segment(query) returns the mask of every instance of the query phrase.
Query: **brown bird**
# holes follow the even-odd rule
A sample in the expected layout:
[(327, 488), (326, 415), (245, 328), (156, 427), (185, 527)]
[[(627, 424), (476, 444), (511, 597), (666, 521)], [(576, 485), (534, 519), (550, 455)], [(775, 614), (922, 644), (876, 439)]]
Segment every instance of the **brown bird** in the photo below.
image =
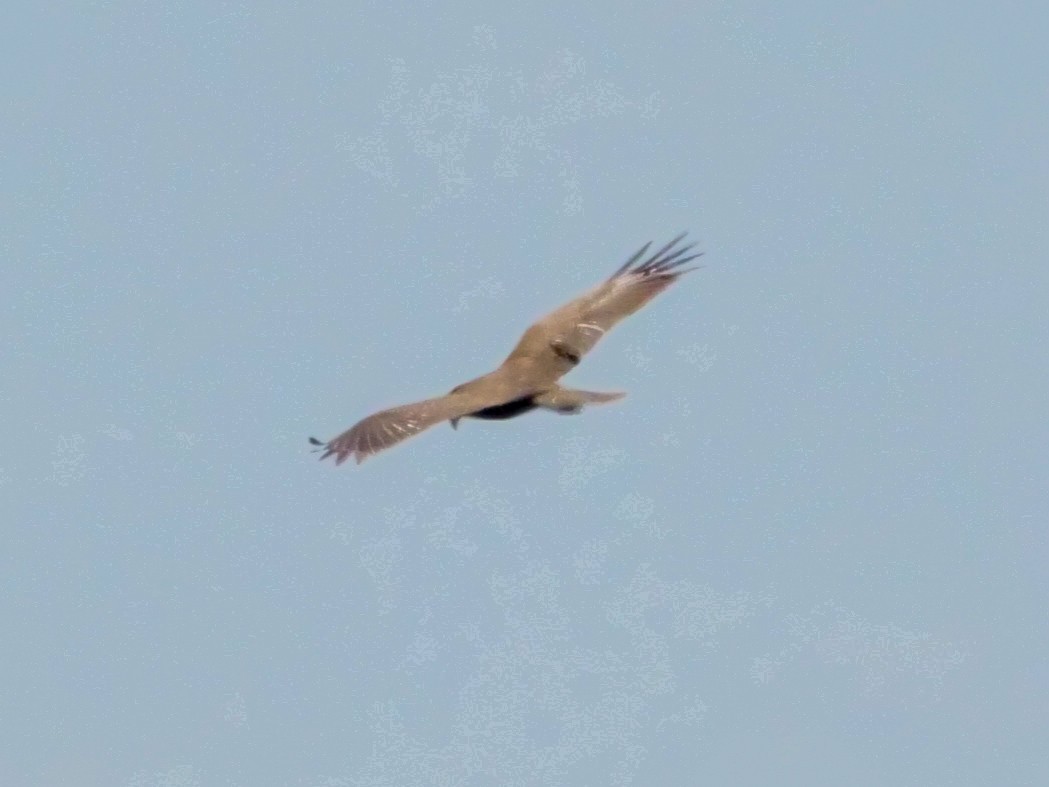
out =
[(684, 232), (641, 263), (652, 242), (645, 245), (605, 281), (530, 326), (502, 365), (486, 375), (459, 385), (446, 395), (384, 410), (369, 416), (326, 444), (311, 437), (310, 442), (324, 451), (320, 460), (335, 456), (337, 466), (352, 455), (358, 464), (370, 456), (445, 420), (455, 428), (462, 417), (505, 420), (542, 407), (562, 414), (579, 413), (585, 405), (609, 402), (626, 396), (621, 392), (603, 393), (564, 388), (556, 382), (579, 363), (583, 356), (620, 320), (631, 315), (684, 274), (695, 269), (682, 267), (702, 254), (687, 255), (696, 244), (675, 248), (685, 236)]

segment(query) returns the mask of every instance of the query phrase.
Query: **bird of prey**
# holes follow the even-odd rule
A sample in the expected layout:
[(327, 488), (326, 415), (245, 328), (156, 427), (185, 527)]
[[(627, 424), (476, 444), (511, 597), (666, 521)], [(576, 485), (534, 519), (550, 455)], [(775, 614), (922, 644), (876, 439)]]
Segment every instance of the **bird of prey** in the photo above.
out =
[(312, 436), (309, 441), (322, 452), (321, 461), (333, 455), (337, 466), (353, 455), (358, 465), (370, 456), (441, 422), (449, 421), (454, 429), (463, 417), (498, 420), (507, 419), (541, 408), (564, 414), (579, 413), (586, 405), (610, 402), (626, 396), (619, 392), (593, 392), (566, 388), (557, 383), (615, 324), (638, 310), (692, 268), (682, 267), (702, 254), (689, 254), (695, 244), (679, 246), (685, 232), (642, 261), (652, 243), (646, 244), (607, 279), (529, 327), (505, 361), (492, 372), (457, 386), (445, 395), (380, 411), (367, 417), (325, 444)]

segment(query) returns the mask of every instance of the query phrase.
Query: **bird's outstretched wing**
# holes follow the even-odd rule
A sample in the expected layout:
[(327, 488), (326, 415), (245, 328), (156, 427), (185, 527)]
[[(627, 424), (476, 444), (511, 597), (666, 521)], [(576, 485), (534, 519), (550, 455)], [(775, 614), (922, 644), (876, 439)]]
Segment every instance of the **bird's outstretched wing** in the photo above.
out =
[(428, 428), (446, 420), (462, 417), (478, 409), (477, 396), (450, 394), (445, 396), (429, 399), (384, 410), (368, 416), (326, 444), (314, 438), (310, 438), (310, 442), (324, 449), (321, 460), (334, 455), (336, 464), (341, 464), (352, 455), (359, 464), (370, 456), (413, 436)]
[(652, 242), (641, 248), (609, 278), (582, 295), (542, 318), (527, 330), (506, 361), (522, 358), (544, 359), (553, 351), (566, 361), (559, 370), (562, 374), (576, 364), (618, 322), (637, 311), (649, 301), (676, 281), (682, 274), (695, 269), (681, 267), (699, 257), (701, 253), (689, 254), (695, 244), (677, 246), (686, 234), (682, 234), (641, 262)]

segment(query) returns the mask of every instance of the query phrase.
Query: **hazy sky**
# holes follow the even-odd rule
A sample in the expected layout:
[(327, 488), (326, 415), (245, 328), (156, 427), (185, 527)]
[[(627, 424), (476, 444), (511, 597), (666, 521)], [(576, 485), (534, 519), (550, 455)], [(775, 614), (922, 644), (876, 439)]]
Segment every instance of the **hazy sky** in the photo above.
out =
[[(22, 4), (5, 15), (0, 227), (3, 443), (0, 453), (0, 784), (140, 787), (420, 785), (1049, 785), (1049, 548), (1049, 362), (1049, 14), (1042, 3), (725, 3), (465, 4), (122, 2)], [(624, 401), (568, 418), (549, 413), (435, 429), (360, 466), (318, 464), (306, 437), (330, 438), (376, 409), (441, 393), (497, 365), (531, 321), (610, 274), (643, 242), (690, 230), (707, 264), (611, 333), (565, 382), (630, 394)]]

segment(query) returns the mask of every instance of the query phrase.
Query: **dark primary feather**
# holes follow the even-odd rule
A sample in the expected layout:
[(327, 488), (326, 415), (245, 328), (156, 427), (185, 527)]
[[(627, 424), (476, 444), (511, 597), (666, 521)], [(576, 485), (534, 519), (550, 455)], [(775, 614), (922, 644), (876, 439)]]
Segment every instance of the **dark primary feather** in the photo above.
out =
[(632, 266), (648, 249), (651, 245), (652, 241), (649, 241), (643, 246), (617, 270), (609, 277), (609, 280), (614, 279)]
[[(696, 247), (695, 242), (677, 249), (670, 254), (666, 254), (688, 234), (682, 233), (656, 252), (647, 260), (631, 270), (631, 266), (645, 253), (651, 244), (650, 241), (613, 274), (612, 279), (628, 273), (647, 276), (654, 275), (664, 275), (677, 268), (701, 256), (702, 252), (685, 257), (681, 257)], [(686, 272), (677, 270), (677, 274)]]

